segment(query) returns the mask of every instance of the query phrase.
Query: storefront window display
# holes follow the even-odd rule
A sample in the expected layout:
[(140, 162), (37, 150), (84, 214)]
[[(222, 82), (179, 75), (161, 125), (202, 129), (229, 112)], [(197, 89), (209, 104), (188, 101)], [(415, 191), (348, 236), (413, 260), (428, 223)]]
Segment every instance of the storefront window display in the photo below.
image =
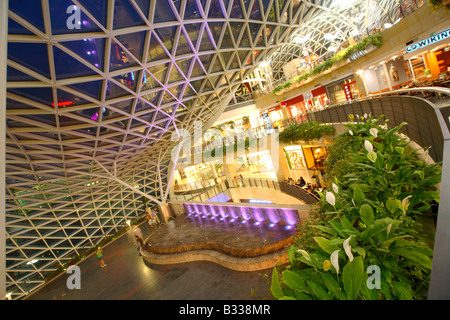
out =
[(348, 78), (331, 84), (330, 84), (325, 87), (327, 93), (330, 100), (330, 104), (334, 104), (353, 100), (358, 99), (360, 95), (359, 90), (357, 86), (355, 78), (352, 76)]
[(278, 106), (279, 107), (275, 107), (268, 110), (268, 115), (274, 127), (279, 127), (282, 125), (283, 115), (281, 108)]
[(304, 155), (303, 150), (301, 146), (289, 146), (284, 148), (289, 164), (290, 168), (293, 169), (302, 169), (306, 168), (305, 156)]

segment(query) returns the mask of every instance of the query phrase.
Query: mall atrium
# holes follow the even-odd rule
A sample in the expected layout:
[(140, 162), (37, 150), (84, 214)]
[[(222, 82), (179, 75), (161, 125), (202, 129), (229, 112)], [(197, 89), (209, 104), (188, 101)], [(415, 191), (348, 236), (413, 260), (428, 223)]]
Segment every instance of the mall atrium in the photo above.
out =
[[(26, 299), (57, 283), (69, 266), (84, 264), (101, 245), (108, 261), (108, 248), (141, 228), (145, 245), (139, 246), (139, 261), (147, 269), (205, 261), (242, 274), (265, 270), (271, 278), (271, 299), (450, 299), (450, 198), (438, 196), (450, 193), (450, 38), (448, 1), (328, 0), (7, 0), (0, 2), (0, 95), (2, 120), (2, 187), (0, 227), (0, 295), (9, 300)], [(381, 287), (366, 288), (373, 265), (381, 271)], [(346, 278), (361, 279), (357, 288), (349, 289)], [(158, 229), (151, 224), (151, 209), (158, 214)], [(325, 271), (315, 277), (308, 273), (313, 266)]]

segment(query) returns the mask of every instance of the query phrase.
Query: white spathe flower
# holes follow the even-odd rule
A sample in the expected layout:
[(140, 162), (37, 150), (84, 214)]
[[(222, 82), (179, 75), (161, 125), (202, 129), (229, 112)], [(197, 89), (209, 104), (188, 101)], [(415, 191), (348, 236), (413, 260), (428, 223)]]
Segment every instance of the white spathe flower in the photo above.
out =
[(299, 249), (298, 252), (300, 252), (304, 258), (310, 261), (311, 261), (311, 259), (309, 255), (305, 250)]
[(371, 142), (367, 140), (365, 140), (364, 143), (365, 148), (369, 153), (373, 151), (373, 146)]
[(339, 251), (341, 250), (335, 250), (330, 256), (330, 260), (332, 265), (336, 270), (339, 275), (339, 260), (338, 262), (339, 256)]
[(343, 246), (346, 254), (350, 260), (350, 262), (352, 262), (354, 257), (353, 256), (351, 250), (351, 246), (349, 244), (350, 239), (351, 241), (352, 235), (343, 242)]
[(335, 206), (335, 195), (331, 192), (327, 191), (326, 194), (326, 201), (333, 206)]
[(353, 132), (354, 131), (350, 130), (348, 131), (351, 136), (353, 136)]
[(409, 198), (413, 197), (411, 196), (413, 195), (410, 195), (406, 197), (402, 200), (401, 204), (403, 213), (406, 214), (407, 209), (409, 205)]
[(378, 129), (374, 128), (371, 128), (369, 131), (372, 136), (376, 138), (378, 133)]
[(339, 191), (338, 186), (334, 183), (332, 183), (332, 187), (335, 193), (338, 193)]
[(368, 117), (367, 113), (364, 113), (364, 119), (368, 118)]
[(387, 227), (387, 235), (390, 235), (388, 234), (392, 231), (391, 230), (393, 223), (390, 223)]

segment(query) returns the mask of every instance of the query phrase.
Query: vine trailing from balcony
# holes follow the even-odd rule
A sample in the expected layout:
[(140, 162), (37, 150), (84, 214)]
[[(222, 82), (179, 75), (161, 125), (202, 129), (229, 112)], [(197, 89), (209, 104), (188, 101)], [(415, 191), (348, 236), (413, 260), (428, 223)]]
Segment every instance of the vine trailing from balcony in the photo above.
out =
[(309, 142), (313, 140), (318, 140), (325, 136), (330, 135), (334, 135), (336, 129), (331, 125), (324, 125), (319, 122), (315, 121), (309, 121), (298, 124), (292, 124), (284, 129), (279, 135), (279, 141), (284, 143), (293, 144), (299, 143), (301, 141), (305, 142)]
[(381, 47), (383, 43), (382, 35), (379, 33), (374, 34), (365, 38), (359, 42), (342, 50), (332, 57), (328, 59), (324, 62), (318, 65), (309, 71), (302, 74), (284, 83), (277, 86), (273, 91), (274, 95), (278, 95), (282, 93), (294, 84), (299, 83), (308, 79), (309, 77), (321, 74), (332, 67), (336, 63), (347, 60), (352, 54), (366, 49), (369, 45), (373, 45), (377, 48)]
[[(430, 214), (432, 208), (439, 200), (439, 192), (436, 186), (441, 180), (441, 164), (428, 164), (417, 158), (415, 151), (409, 148), (408, 141), (397, 134), (405, 124), (388, 129), (385, 122), (380, 124), (381, 117), (377, 119), (363, 117), (363, 121), (354, 122), (354, 118), (346, 125), (349, 130), (335, 137), (335, 144), (329, 150), (327, 173), (327, 189), (319, 193), (321, 198), (316, 209), (304, 224), (299, 225), (294, 242), (288, 249), (289, 262), (287, 266), (273, 268), (271, 290), (274, 297), (278, 299), (337, 299), (341, 300), (424, 299), (431, 272), (432, 256), (432, 235), (425, 233), (419, 219)], [(328, 171), (332, 166), (334, 174)]]

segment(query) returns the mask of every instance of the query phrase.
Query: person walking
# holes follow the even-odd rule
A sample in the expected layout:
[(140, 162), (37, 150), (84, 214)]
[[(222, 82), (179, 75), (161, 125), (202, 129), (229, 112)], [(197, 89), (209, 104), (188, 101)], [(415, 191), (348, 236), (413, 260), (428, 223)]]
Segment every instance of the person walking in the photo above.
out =
[(100, 263), (100, 265), (102, 268), (107, 266), (104, 261), (103, 256), (103, 251), (101, 247), (99, 246), (96, 252), (97, 258), (99, 259)]
[(142, 239), (137, 235), (135, 235), (135, 237), (137, 245), (137, 249), (139, 253), (139, 256), (141, 256), (140, 250), (141, 250), (142, 247), (143, 249), (144, 244)]

